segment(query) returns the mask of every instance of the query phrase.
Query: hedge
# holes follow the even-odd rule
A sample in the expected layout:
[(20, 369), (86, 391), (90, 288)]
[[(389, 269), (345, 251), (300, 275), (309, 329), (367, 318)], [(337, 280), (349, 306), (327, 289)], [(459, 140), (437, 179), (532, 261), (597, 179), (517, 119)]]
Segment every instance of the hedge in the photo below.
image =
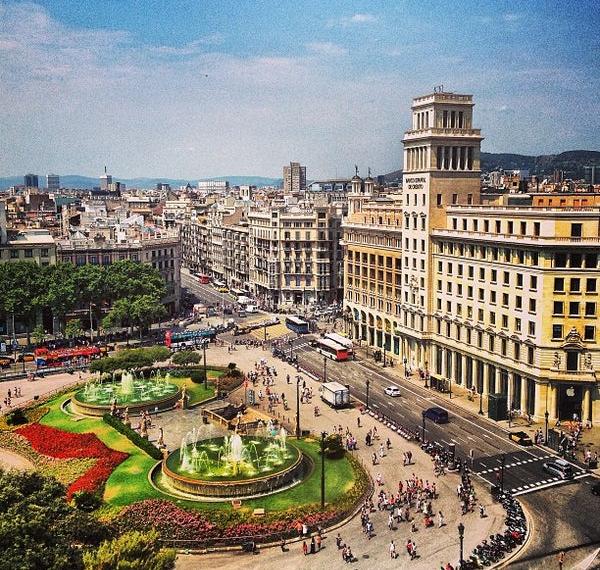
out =
[(89, 368), (91, 372), (111, 373), (117, 370), (127, 370), (152, 366), (155, 363), (167, 360), (170, 356), (170, 351), (167, 347), (161, 346), (155, 346), (153, 347), (132, 349), (119, 351), (116, 355), (92, 361)]
[(120, 433), (129, 439), (132, 443), (145, 452), (154, 459), (159, 460), (163, 460), (163, 454), (159, 448), (125, 424), (119, 419), (106, 412), (103, 416), (103, 421)]

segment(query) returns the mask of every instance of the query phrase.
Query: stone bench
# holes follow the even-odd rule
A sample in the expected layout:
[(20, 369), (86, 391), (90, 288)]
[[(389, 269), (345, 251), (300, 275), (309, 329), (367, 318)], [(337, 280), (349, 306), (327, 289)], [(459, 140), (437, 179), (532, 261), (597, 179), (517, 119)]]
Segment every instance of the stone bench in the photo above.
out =
[(265, 515), (265, 509), (263, 508), (255, 508), (253, 511), (253, 516), (261, 517)]

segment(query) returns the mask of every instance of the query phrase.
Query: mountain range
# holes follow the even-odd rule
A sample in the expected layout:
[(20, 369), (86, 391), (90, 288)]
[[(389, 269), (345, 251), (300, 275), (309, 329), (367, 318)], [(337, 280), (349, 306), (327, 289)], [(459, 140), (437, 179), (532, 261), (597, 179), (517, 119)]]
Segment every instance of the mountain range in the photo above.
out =
[[(257, 176), (226, 176), (211, 178), (178, 179), (162, 178), (138, 178), (126, 179), (113, 176), (113, 180), (125, 183), (128, 188), (141, 188), (146, 189), (156, 187), (156, 183), (166, 183), (171, 185), (175, 190), (180, 186), (185, 186), (188, 182), (193, 186), (197, 185), (197, 180), (228, 180), (231, 186), (243, 185), (268, 186), (277, 186), (282, 184), (282, 179)], [(60, 175), (60, 181), (61, 187), (68, 188), (74, 188), (91, 189), (100, 185), (99, 177), (95, 178), (78, 175)], [(24, 183), (23, 176), (12, 176), (8, 177), (0, 177), (0, 190), (8, 188), (15, 185), (20, 185)], [(44, 185), (45, 181), (45, 176), (40, 176), (40, 186)]]
[[(577, 179), (583, 179), (585, 174), (585, 167), (595, 165), (600, 166), (600, 151), (574, 150), (551, 155), (543, 155), (535, 156), (505, 153), (481, 153), (481, 172), (490, 172), (496, 170), (513, 170), (526, 169), (533, 175), (552, 175), (555, 170), (563, 170), (565, 178)], [(402, 178), (402, 170), (398, 170), (385, 175), (386, 182), (399, 182)]]

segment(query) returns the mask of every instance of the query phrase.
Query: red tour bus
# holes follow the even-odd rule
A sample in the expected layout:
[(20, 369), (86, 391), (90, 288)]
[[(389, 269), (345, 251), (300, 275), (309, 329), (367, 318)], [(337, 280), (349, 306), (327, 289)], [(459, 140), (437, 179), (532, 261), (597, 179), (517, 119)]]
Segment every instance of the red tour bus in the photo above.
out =
[(34, 353), (37, 367), (57, 367), (77, 364), (84, 361), (86, 362), (92, 359), (99, 358), (102, 354), (101, 348), (94, 346), (83, 346), (82, 347), (55, 349), (57, 350), (50, 350), (44, 347), (35, 349)]
[(348, 348), (326, 338), (320, 338), (315, 341), (315, 347), (318, 352), (323, 355), (336, 361), (343, 361), (348, 360)]
[(199, 277), (199, 283), (202, 284), (209, 284), (210, 282), (210, 278), (208, 275), (202, 274)]

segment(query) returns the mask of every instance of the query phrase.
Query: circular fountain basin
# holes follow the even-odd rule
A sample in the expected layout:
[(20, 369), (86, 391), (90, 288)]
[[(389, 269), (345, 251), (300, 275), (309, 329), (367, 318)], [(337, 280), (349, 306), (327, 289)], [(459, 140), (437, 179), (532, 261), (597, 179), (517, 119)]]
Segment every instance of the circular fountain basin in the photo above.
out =
[[(181, 448), (170, 454), (162, 463), (162, 473), (172, 487), (185, 493), (200, 496), (230, 498), (255, 496), (271, 493), (290, 485), (302, 478), (310, 468), (310, 464), (298, 448), (288, 441), (283, 452), (277, 450), (279, 443), (268, 437), (242, 436), (243, 446), (245, 450), (243, 460), (236, 463), (221, 460), (226, 438), (214, 438), (200, 441), (196, 444), (198, 460), (194, 469), (182, 464)], [(188, 444), (187, 449), (191, 453), (194, 444)]]
[(94, 416), (101, 416), (110, 411), (114, 400), (116, 399), (116, 405), (119, 410), (129, 408), (130, 415), (135, 415), (143, 410), (163, 410), (172, 408), (181, 397), (181, 389), (174, 384), (160, 380), (139, 378), (134, 378), (127, 393), (123, 393), (119, 383), (106, 382), (95, 386), (93, 391), (82, 389), (78, 390), (74, 395), (71, 402), (74, 412)]

